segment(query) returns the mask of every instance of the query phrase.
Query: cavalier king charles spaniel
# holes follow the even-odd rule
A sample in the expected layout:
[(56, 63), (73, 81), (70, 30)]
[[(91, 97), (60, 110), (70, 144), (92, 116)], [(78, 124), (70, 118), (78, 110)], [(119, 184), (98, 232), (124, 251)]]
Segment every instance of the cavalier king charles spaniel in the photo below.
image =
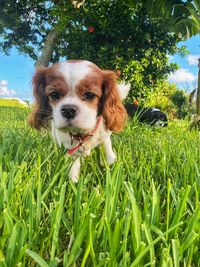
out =
[(67, 154), (72, 155), (75, 159), (71, 168), (69, 175), (73, 181), (77, 181), (80, 173), (80, 157), (89, 155), (92, 149), (101, 144), (104, 146), (106, 162), (110, 165), (114, 163), (116, 156), (112, 148), (110, 136), (112, 132), (118, 132), (123, 129), (127, 116), (122, 100), (127, 96), (130, 86), (123, 84), (117, 85), (117, 75), (112, 71), (102, 70), (92, 63), (88, 61), (80, 60), (69, 60), (64, 62), (55, 64), (49, 67), (44, 67), (37, 69), (33, 79), (33, 92), (35, 99), (35, 106), (29, 118), (29, 124), (33, 127), (39, 130), (46, 127), (50, 124), (53, 138), (59, 146), (63, 145), (67, 150)]

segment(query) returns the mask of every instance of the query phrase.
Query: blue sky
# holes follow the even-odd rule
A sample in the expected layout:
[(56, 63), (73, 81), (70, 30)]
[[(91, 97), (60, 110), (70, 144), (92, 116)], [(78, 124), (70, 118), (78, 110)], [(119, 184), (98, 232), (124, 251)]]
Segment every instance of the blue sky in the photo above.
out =
[[(32, 101), (31, 79), (34, 72), (34, 61), (27, 56), (18, 53), (17, 49), (12, 49), (9, 56), (7, 56), (0, 52), (0, 97), (12, 97)], [(170, 61), (178, 63), (181, 68), (173, 74), (169, 75), (169, 81), (177, 84), (179, 88), (183, 88), (187, 91), (191, 91), (193, 88), (197, 87), (197, 76), (198, 72), (197, 61), (198, 56), (200, 59), (200, 35), (197, 35), (179, 44), (180, 45), (185, 45), (190, 53), (190, 54), (185, 57), (181, 57), (178, 55), (170, 56)]]
[(20, 98), (24, 100), (32, 100), (31, 78), (34, 72), (34, 61), (27, 56), (25, 56), (21, 54), (16, 50), (18, 49), (12, 49), (9, 56), (4, 55), (6, 54), (0, 53), (0, 97), (15, 97)]
[(179, 88), (184, 89), (187, 91), (191, 91), (193, 89), (197, 87), (198, 66), (198, 60), (196, 59), (200, 58), (200, 35), (197, 35), (193, 37), (188, 39), (184, 42), (179, 42), (179, 46), (185, 45), (190, 54), (184, 57), (177, 55), (170, 57), (170, 61), (178, 63), (179, 67), (180, 67), (179, 70), (169, 76), (169, 81), (177, 84)]

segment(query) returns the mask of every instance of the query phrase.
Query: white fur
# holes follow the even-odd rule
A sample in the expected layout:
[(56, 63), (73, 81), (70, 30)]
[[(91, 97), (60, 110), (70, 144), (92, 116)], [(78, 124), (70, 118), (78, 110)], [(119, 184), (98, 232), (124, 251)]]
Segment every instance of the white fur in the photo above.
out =
[(131, 85), (132, 84), (123, 82), (117, 85), (117, 86), (120, 97), (122, 101), (126, 98), (130, 90), (131, 86)]
[[(114, 163), (116, 156), (112, 149), (112, 147), (110, 137), (111, 133), (105, 129), (105, 126), (103, 121), (102, 120), (99, 126), (93, 136), (76, 151), (72, 156), (76, 158), (71, 168), (69, 175), (71, 179), (75, 182), (79, 180), (78, 179), (80, 171), (80, 156), (84, 157), (90, 155), (92, 149), (96, 147), (101, 144), (105, 145), (104, 146), (106, 158), (108, 165), (110, 165)], [(79, 142), (75, 140), (71, 144), (71, 140), (72, 141), (68, 132), (64, 132), (56, 128), (55, 127), (54, 123), (56, 122), (52, 121), (52, 135), (54, 139), (60, 147), (62, 143), (66, 149), (70, 149), (76, 146)]]
[[(63, 130), (67, 129), (69, 126), (69, 124), (73, 127), (81, 129), (84, 132), (82, 133), (87, 132), (94, 128), (96, 123), (97, 112), (98, 111), (91, 108), (85, 103), (78, 98), (79, 97), (75, 95), (73, 96), (69, 96), (67, 95), (55, 106), (52, 105), (53, 112), (53, 116), (54, 124), (55, 128), (59, 129), (63, 128)], [(68, 122), (61, 114), (61, 110), (63, 106), (68, 104), (72, 104), (76, 106), (79, 110), (78, 114), (77, 115), (72, 121)]]
[(154, 108), (152, 108), (151, 112), (160, 111), (160, 109)]
[(77, 182), (78, 180), (79, 175), (80, 171), (80, 167), (81, 165), (80, 161), (80, 157), (77, 157), (74, 162), (70, 170), (69, 175), (73, 182)]
[(74, 92), (74, 89), (77, 84), (83, 79), (85, 78), (85, 76), (91, 72), (91, 68), (89, 67), (93, 64), (91, 62), (87, 61), (79, 61), (75, 62), (65, 61), (59, 64), (59, 66), (58, 71), (63, 74), (67, 83), (72, 91), (70, 92)]
[[(91, 108), (84, 102), (80, 100), (76, 93), (76, 87), (82, 79), (84, 79), (91, 71), (91, 67), (93, 63), (86, 61), (77, 61), (77, 62), (66, 61), (58, 64), (58, 71), (64, 76), (65, 80), (69, 87), (69, 92), (56, 106), (52, 105), (54, 125), (55, 128), (59, 129), (63, 128), (64, 132), (69, 126), (76, 128), (81, 129), (83, 133), (89, 131), (95, 127), (97, 114), (97, 110)], [(61, 110), (63, 106), (68, 104), (72, 104), (76, 106), (79, 111), (76, 117), (72, 121), (68, 122), (61, 114)]]

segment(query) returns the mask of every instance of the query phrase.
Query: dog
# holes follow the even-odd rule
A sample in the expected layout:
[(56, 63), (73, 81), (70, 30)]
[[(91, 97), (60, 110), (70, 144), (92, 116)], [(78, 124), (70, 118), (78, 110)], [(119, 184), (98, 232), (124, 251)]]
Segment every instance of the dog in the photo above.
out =
[(35, 106), (29, 118), (29, 122), (30, 126), (39, 130), (43, 128), (48, 128), (51, 124), (51, 132), (54, 140), (59, 146), (63, 145), (67, 150), (67, 155), (72, 155), (75, 159), (69, 173), (70, 178), (75, 182), (77, 181), (79, 176), (81, 162), (80, 157), (89, 155), (92, 149), (101, 144), (104, 146), (106, 162), (110, 165), (114, 163), (116, 156), (112, 148), (111, 137), (112, 132), (120, 132), (124, 127), (127, 117), (127, 113), (122, 102), (127, 96), (130, 86), (125, 84), (117, 85), (117, 75), (112, 71), (106, 70), (102, 70), (97, 66), (91, 62), (83, 60), (68, 60), (63, 62), (55, 64), (49, 67), (44, 67), (37, 69), (32, 81), (33, 85), (33, 94), (35, 98)]
[(150, 108), (145, 108), (133, 103), (126, 103), (124, 106), (129, 116), (132, 117), (136, 116), (138, 118), (139, 122), (144, 122), (151, 125), (155, 125), (163, 127), (167, 126), (168, 122), (167, 115), (160, 110), (160, 109), (149, 107)]

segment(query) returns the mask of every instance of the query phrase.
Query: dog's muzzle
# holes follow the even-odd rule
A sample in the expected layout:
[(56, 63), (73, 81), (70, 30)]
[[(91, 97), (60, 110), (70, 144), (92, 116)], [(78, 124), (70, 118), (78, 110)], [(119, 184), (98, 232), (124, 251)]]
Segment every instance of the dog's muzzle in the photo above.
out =
[(74, 105), (65, 105), (61, 107), (61, 111), (60, 111), (62, 116), (68, 120), (72, 120), (73, 119), (77, 116), (78, 112), (79, 112), (78, 107), (77, 107)]

